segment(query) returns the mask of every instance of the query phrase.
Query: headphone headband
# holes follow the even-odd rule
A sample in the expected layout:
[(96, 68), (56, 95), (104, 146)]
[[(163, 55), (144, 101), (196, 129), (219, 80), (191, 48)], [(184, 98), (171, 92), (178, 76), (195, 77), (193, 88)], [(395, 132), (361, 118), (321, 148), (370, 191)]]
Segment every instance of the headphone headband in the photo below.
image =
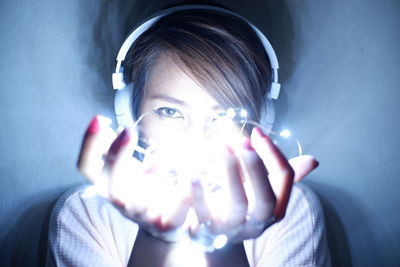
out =
[(244, 21), (252, 28), (259, 38), (262, 43), (271, 63), (272, 75), (272, 81), (270, 86), (270, 90), (267, 95), (266, 103), (268, 111), (262, 123), (267, 124), (267, 128), (272, 128), (275, 115), (272, 100), (278, 99), (280, 90), (280, 85), (278, 81), (278, 74), (279, 64), (275, 52), (267, 38), (261, 31), (245, 18), (236, 13), (226, 9), (218, 7), (205, 5), (184, 5), (166, 9), (156, 13), (136, 28), (131, 33), (124, 42), (119, 51), (116, 59), (117, 61), (115, 72), (112, 76), (113, 87), (116, 91), (115, 104), (115, 110), (118, 123), (122, 126), (132, 126), (133, 124), (131, 104), (132, 87), (127, 88), (123, 78), (123, 72), (124, 70), (122, 64), (130, 48), (138, 37), (146, 31), (160, 19), (163, 17), (178, 11), (187, 10), (207, 10), (216, 11), (236, 17)]

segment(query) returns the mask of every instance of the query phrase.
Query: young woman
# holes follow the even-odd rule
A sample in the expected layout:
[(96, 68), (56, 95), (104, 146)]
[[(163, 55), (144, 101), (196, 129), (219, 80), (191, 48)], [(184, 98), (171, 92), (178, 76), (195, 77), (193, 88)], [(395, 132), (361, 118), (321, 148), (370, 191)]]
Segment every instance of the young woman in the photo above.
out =
[[(243, 19), (222, 10), (194, 7), (174, 11), (162, 17), (136, 39), (130, 50), (124, 67), (125, 78), (133, 91), (132, 115), (140, 123), (138, 127), (141, 146), (147, 149), (155, 144), (155, 149), (141, 157), (137, 155), (132, 158), (132, 152), (138, 144), (137, 133), (130, 129), (125, 129), (117, 134), (104, 124), (104, 119), (98, 116), (93, 119), (84, 138), (78, 166), (84, 176), (95, 183), (105, 182), (105, 197), (95, 196), (88, 197), (88, 189), (83, 189), (68, 193), (59, 200), (53, 213), (50, 226), (48, 265), (65, 266), (223, 266), (329, 266), (329, 255), (326, 242), (323, 214), (317, 199), (311, 191), (302, 185), (292, 186), (294, 181), (299, 181), (317, 166), (317, 162), (312, 156), (301, 156), (288, 161), (267, 135), (260, 128), (247, 125), (243, 131), (224, 131), (207, 135), (220, 116), (230, 110), (247, 110), (246, 120), (260, 121), (272, 78), (271, 64), (264, 46), (252, 27)], [(224, 200), (229, 199), (220, 211), (214, 208), (218, 204), (208, 199), (209, 192), (201, 177), (223, 177), (219, 181)], [(223, 248), (212, 250), (218, 237), (228, 242)], [(230, 143), (230, 136), (236, 136), (240, 146)], [(175, 186), (169, 186), (172, 176)]]

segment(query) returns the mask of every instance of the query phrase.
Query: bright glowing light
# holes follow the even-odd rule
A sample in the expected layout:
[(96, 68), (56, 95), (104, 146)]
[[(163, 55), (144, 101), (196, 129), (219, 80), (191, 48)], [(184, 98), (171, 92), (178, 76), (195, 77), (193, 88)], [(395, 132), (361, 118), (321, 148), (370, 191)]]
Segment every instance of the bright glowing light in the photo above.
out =
[(228, 238), (226, 235), (222, 234), (221, 234), (217, 236), (216, 236), (213, 242), (213, 247), (214, 245), (215, 249), (220, 249), (222, 248), (227, 244)]
[(233, 108), (229, 108), (226, 113), (227, 116), (232, 119), (236, 116), (236, 113), (234, 109)]
[(241, 119), (242, 118), (246, 118), (247, 119), (248, 114), (246, 110), (245, 109), (241, 109), (240, 112)]
[[(222, 113), (214, 116), (205, 127), (193, 127), (184, 121), (175, 119), (160, 119), (156, 113), (150, 112), (142, 115), (134, 125), (135, 137), (140, 138), (134, 150), (142, 156), (141, 161), (134, 159), (135, 162), (123, 165), (128, 167), (111, 182), (104, 178), (95, 181), (95, 188), (98, 194), (105, 196), (116, 196), (124, 203), (133, 203), (148, 207), (147, 214), (150, 218), (162, 215), (162, 219), (168, 219), (175, 211), (176, 203), (180, 202), (183, 196), (187, 196), (192, 193), (192, 181), (198, 179), (202, 185), (205, 200), (213, 219), (224, 221), (231, 211), (232, 197), (229, 188), (226, 164), (226, 146), (232, 147), (235, 152), (243, 149), (243, 131), (246, 125), (251, 125), (263, 128), (256, 122), (248, 121), (248, 111), (238, 108), (231, 108)], [(229, 240), (228, 236), (223, 234), (215, 236), (204, 232), (195, 237), (188, 236), (188, 245), (180, 248), (177, 256), (181, 262), (186, 262), (182, 266), (195, 266), (194, 263), (198, 263), (198, 267), (206, 266), (203, 253), (209, 249), (219, 249), (225, 246)], [(255, 203), (251, 183), (244, 181), (244, 185), (248, 193), (249, 209)], [(185, 222), (188, 227), (199, 223), (192, 208)], [(272, 133), (286, 143), (291, 137), (290, 131), (286, 129), (279, 133)], [(85, 195), (90, 196), (94, 189), (90, 189)], [(150, 197), (154, 195), (158, 196), (156, 200)], [(147, 194), (150, 190), (154, 194)], [(194, 260), (195, 255), (200, 258)]]
[(291, 132), (287, 129), (284, 130), (280, 132), (280, 136), (287, 138), (291, 136)]
[(164, 264), (167, 266), (184, 266), (203, 267), (207, 267), (207, 263), (203, 249), (199, 245), (194, 243), (189, 240), (184, 240), (184, 241), (179, 243), (179, 244), (170, 254), (166, 262), (171, 264)]
[[(170, 213), (179, 197), (191, 192), (191, 181), (199, 178), (204, 189), (204, 196), (210, 210), (214, 217), (224, 220), (228, 216), (231, 209), (231, 197), (229, 190), (227, 175), (225, 166), (226, 144), (235, 150), (241, 149), (243, 142), (243, 135), (238, 124), (243, 124), (247, 119), (247, 112), (243, 109), (235, 109), (231, 108), (224, 113), (218, 114), (212, 121), (210, 125), (206, 125), (205, 132), (192, 131), (191, 126), (179, 120), (160, 120), (151, 113), (141, 116), (142, 120), (136, 124), (137, 132), (145, 133), (139, 143), (146, 144), (150, 147), (136, 147), (136, 151), (140, 152), (145, 155), (143, 163), (152, 162), (158, 167), (152, 173), (154, 187), (152, 190), (158, 192), (154, 195), (162, 196), (163, 202), (147, 211), (149, 217)], [(153, 123), (158, 123), (158, 128), (149, 127)], [(124, 185), (121, 189), (133, 187)], [(144, 190), (138, 195), (145, 194)], [(145, 176), (144, 179), (150, 180)]]

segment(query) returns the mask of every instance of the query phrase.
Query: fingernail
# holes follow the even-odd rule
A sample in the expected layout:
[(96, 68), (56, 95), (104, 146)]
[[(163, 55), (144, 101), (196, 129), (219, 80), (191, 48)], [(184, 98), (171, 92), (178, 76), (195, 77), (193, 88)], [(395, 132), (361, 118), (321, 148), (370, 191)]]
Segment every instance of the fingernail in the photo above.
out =
[(251, 143), (250, 138), (245, 138), (244, 142), (243, 143), (243, 148), (249, 151), (254, 151), (256, 150), (252, 147)]
[(122, 209), (125, 209), (125, 203), (121, 201), (121, 200), (117, 198), (111, 197), (111, 202), (118, 207)]
[(91, 121), (89, 125), (87, 132), (88, 130), (88, 132), (93, 134), (99, 132), (100, 128), (100, 124), (99, 121), (98, 116), (95, 116)]
[(130, 139), (130, 137), (129, 133), (127, 129), (124, 129), (118, 136), (111, 146), (110, 149), (110, 153), (113, 154), (117, 154), (121, 147), (129, 143)]
[(91, 121), (88, 128), (87, 132), (88, 132), (92, 134), (99, 132), (102, 127), (110, 126), (112, 122), (111, 119), (107, 118), (103, 116), (97, 115)]
[(125, 145), (129, 143), (130, 139), (129, 131), (126, 129), (124, 129), (119, 135), (117, 139), (117, 143), (118, 141), (121, 145)]
[(254, 130), (258, 135), (262, 137), (266, 137), (266, 136), (262, 130), (258, 127), (255, 127)]
[(319, 165), (320, 164), (319, 161), (315, 160), (315, 167), (316, 169)]
[(232, 156), (236, 155), (235, 154), (235, 151), (230, 146), (226, 145), (225, 148), (228, 154)]

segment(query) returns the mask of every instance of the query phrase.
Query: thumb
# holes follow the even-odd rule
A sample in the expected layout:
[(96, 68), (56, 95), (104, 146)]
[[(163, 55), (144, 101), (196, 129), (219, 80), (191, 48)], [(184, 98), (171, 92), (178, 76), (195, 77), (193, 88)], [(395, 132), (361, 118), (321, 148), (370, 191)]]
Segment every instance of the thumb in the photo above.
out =
[(295, 173), (294, 180), (294, 182), (299, 182), (312, 171), (316, 168), (318, 167), (319, 163), (313, 156), (309, 155), (303, 155), (291, 159), (289, 160), (289, 164), (290, 164)]

